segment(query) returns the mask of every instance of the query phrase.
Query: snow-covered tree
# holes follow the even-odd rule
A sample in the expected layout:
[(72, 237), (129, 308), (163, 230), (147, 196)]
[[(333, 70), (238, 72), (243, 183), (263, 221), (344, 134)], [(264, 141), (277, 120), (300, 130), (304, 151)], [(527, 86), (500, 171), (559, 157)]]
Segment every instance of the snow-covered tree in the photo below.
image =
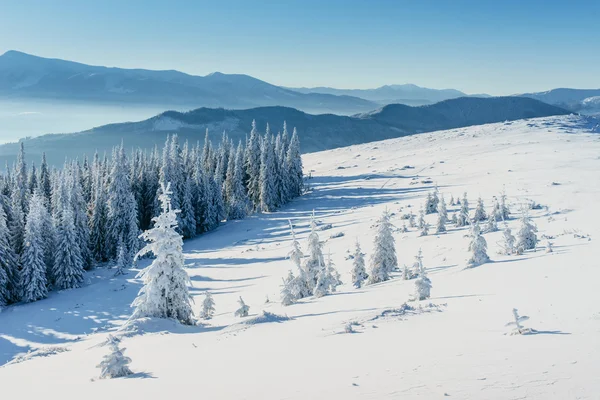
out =
[(313, 293), (314, 297), (322, 297), (328, 294), (332, 293), (336, 291), (336, 287), (341, 284), (338, 274), (334, 267), (330, 256), (328, 256), (328, 260), (326, 265), (321, 266), (321, 267), (317, 274), (317, 281)]
[(390, 273), (396, 269), (398, 265), (395, 248), (395, 242), (392, 233), (392, 225), (390, 221), (390, 217), (389, 213), (386, 209), (378, 221), (378, 229), (374, 241), (374, 251), (371, 258), (371, 268), (368, 281), (369, 284), (385, 281), (389, 279)]
[(290, 270), (287, 277), (283, 279), (283, 282), (280, 294), (281, 294), (281, 304), (284, 306), (288, 306), (294, 304), (296, 300), (296, 296), (294, 294), (293, 286), (295, 283), (296, 278), (291, 270)]
[(446, 205), (443, 195), (442, 195), (438, 203), (437, 210), (438, 214), (438, 218), (436, 226), (436, 232), (437, 234), (444, 233), (448, 230), (446, 228), (447, 218), (448, 220)]
[(427, 195), (425, 202), (424, 206), (423, 204), (423, 209), (425, 214), (429, 214), (434, 212), (433, 209), (433, 201), (431, 193), (429, 192)]
[(465, 192), (463, 196), (463, 198), (460, 203), (461, 207), (461, 208), (458, 215), (456, 225), (458, 227), (462, 227), (468, 225), (469, 225), (470, 221), (469, 216), (469, 205), (467, 197), (467, 193)]
[(423, 229), (423, 228), (426, 224), (425, 215), (425, 211), (422, 209), (420, 209), (419, 214), (418, 223), (417, 221), (417, 226), (419, 229)]
[(404, 222), (401, 228), (401, 233), (406, 233), (408, 232), (408, 228), (407, 228), (405, 223)]
[(139, 229), (137, 225), (137, 205), (132, 191), (128, 174), (129, 170), (123, 143), (121, 146), (113, 151), (113, 156), (112, 165), (108, 181), (107, 198), (107, 222), (106, 243), (108, 258), (115, 259), (117, 255), (117, 245), (121, 239), (127, 251), (127, 258), (132, 260), (139, 247)]
[(268, 132), (262, 140), (261, 153), (260, 180), (260, 209), (265, 212), (273, 211), (277, 206), (277, 199), (278, 197), (276, 185), (276, 176), (274, 143)]
[(458, 224), (458, 220), (457, 213), (455, 212), (452, 214), (451, 223), (456, 226)]
[(368, 278), (365, 267), (365, 263), (364, 256), (361, 250), (360, 244), (357, 239), (353, 256), (353, 266), (351, 274), (352, 274), (352, 283), (355, 288), (360, 288), (365, 280)]
[(424, 270), (417, 278), (415, 281), (415, 300), (421, 301), (430, 298), (430, 291), (432, 286), (431, 281), (428, 277)]
[(415, 221), (415, 216), (411, 211), (409, 215), (409, 225), (412, 229), (413, 228), (417, 227), (417, 225)]
[(455, 201), (453, 195), (451, 195), (450, 200), (449, 202), (450, 206), (455, 206)]
[(481, 234), (479, 224), (476, 220), (471, 229), (471, 241), (468, 249), (471, 253), (471, 256), (467, 263), (467, 268), (472, 268), (488, 262), (489, 262), (489, 258), (487, 254), (487, 243), (485, 239)]
[(173, 318), (185, 324), (193, 324), (193, 313), (191, 305), (192, 300), (188, 289), (189, 277), (184, 268), (184, 258), (182, 248), (183, 243), (181, 235), (177, 233), (177, 214), (179, 210), (172, 209), (170, 201), (170, 184), (161, 188), (160, 200), (162, 209), (161, 214), (157, 217), (153, 218), (154, 226), (140, 236), (149, 243), (139, 251), (136, 258), (152, 252), (156, 257), (151, 264), (139, 273), (138, 277), (143, 279), (144, 285), (132, 305), (135, 309), (132, 318), (150, 317), (167, 318)]
[(555, 250), (553, 250), (553, 245), (551, 241), (550, 243), (549, 239), (546, 244), (545, 252), (547, 253), (551, 253)]
[(538, 239), (536, 234), (537, 228), (529, 216), (526, 210), (522, 210), (522, 215), (520, 221), (520, 227), (517, 233), (517, 241), (516, 245), (517, 249), (526, 250), (535, 249)]
[(241, 296), (240, 295), (238, 302), (238, 303), (240, 307), (235, 311), (234, 315), (238, 317), (247, 317), (249, 312), (250, 307), (245, 303)]
[(73, 218), (73, 213), (70, 206), (67, 202), (65, 195), (65, 200), (63, 200), (62, 209), (55, 220), (56, 238), (56, 245), (52, 275), (54, 286), (58, 289), (67, 289), (79, 287), (83, 283), (84, 277), (84, 263), (82, 259)]
[(510, 217), (510, 211), (507, 204), (507, 198), (504, 188), (500, 196), (500, 207), (499, 205), (501, 219), (504, 220), (508, 220)]
[(50, 218), (41, 192), (36, 190), (30, 199), (28, 208), (29, 208), (25, 227), (24, 250), (21, 259), (21, 263), (22, 269), (21, 274), (22, 294), (21, 299), (25, 302), (33, 302), (47, 297), (48, 291), (46, 255), (46, 249), (44, 236), (48, 233), (44, 230), (48, 228), (48, 222)]
[(303, 259), (304, 255), (300, 249), (300, 245), (296, 237), (291, 221), (288, 220), (292, 237), (292, 241), (291, 250), (287, 256), (294, 264), (298, 269), (301, 269), (301, 260)]
[(287, 153), (286, 157), (287, 173), (287, 177), (289, 184), (290, 198), (298, 197), (302, 194), (303, 186), (303, 169), (300, 148), (300, 144), (298, 134), (296, 128), (294, 128)]
[(516, 239), (512, 234), (511, 230), (505, 222), (505, 228), (503, 232), (503, 240), (501, 244), (502, 252), (502, 254), (508, 255), (512, 255), (515, 254), (516, 249), (515, 248)]
[(213, 298), (210, 292), (207, 291), (205, 294), (205, 297), (202, 304), (202, 310), (200, 314), (201, 318), (207, 320), (212, 318), (214, 314), (215, 310), (215, 303)]
[(325, 265), (322, 249), (322, 245), (317, 232), (317, 228), (314, 211), (310, 221), (311, 231), (308, 237), (307, 254), (303, 268), (306, 279), (307, 289), (312, 293), (317, 283), (318, 274)]
[(117, 248), (117, 253), (118, 253), (116, 261), (116, 270), (114, 275), (115, 277), (120, 276), (125, 274), (124, 270), (127, 265), (126, 252), (125, 247), (122, 242), (121, 240)]
[(489, 233), (498, 231), (498, 229), (496, 220), (496, 216), (493, 212), (488, 215), (488, 218), (487, 223), (485, 229), (485, 233)]
[(483, 221), (487, 220), (487, 216), (485, 210), (483, 201), (481, 197), (479, 197), (477, 201), (477, 205), (474, 213), (473, 220), (476, 221)]
[(428, 224), (425, 220), (424, 222), (420, 232), (420, 236), (427, 236), (429, 232), (429, 222)]
[(419, 275), (423, 273), (424, 273), (424, 268), (422, 260), (423, 260), (422, 251), (420, 247), (419, 250), (416, 256), (415, 257), (415, 261), (413, 264), (413, 271), (415, 275)]
[(13, 287), (19, 276), (18, 265), (15, 253), (9, 241), (9, 230), (8, 230), (4, 208), (0, 205), (0, 307), (4, 306), (13, 300), (12, 291), (17, 288)]
[(252, 128), (246, 149), (245, 162), (247, 181), (248, 195), (252, 203), (254, 209), (257, 209), (260, 205), (260, 195), (261, 191), (260, 184), (261, 156), (261, 152), (260, 137), (256, 127), (256, 123), (253, 119), (252, 124)]
[(100, 379), (109, 379), (123, 377), (133, 374), (128, 365), (131, 363), (131, 359), (123, 354), (125, 350), (124, 348), (119, 348), (119, 340), (110, 334), (108, 337), (107, 344), (109, 345), (110, 353), (104, 356), (103, 361), (96, 367), (101, 369)]

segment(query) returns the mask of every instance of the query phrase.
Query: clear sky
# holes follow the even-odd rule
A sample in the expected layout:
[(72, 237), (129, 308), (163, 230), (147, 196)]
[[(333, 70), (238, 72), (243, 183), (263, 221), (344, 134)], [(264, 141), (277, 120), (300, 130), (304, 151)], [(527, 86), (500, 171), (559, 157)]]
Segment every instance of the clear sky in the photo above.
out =
[(263, 0), (165, 1), (143, 0), (1, 0), (0, 5), (0, 53), (12, 49), (47, 57), (67, 59), (90, 64), (155, 69), (176, 69), (192, 74), (205, 75), (213, 71), (248, 74), (277, 85), (294, 86), (329, 86), (341, 88), (367, 88), (390, 84), (410, 83), (435, 88), (456, 88), (469, 93), (485, 93), (500, 95), (543, 90), (557, 87), (600, 88), (600, 1), (508, 0), (413, 0)]

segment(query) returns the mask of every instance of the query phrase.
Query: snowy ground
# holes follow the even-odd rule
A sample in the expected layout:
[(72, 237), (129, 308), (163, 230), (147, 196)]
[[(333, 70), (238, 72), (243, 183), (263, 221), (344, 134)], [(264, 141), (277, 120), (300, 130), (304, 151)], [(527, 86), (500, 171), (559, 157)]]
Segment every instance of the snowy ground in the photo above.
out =
[[(166, 398), (181, 394), (207, 399), (352, 399), (356, 398), (557, 399), (597, 399), (600, 392), (600, 295), (598, 291), (600, 249), (594, 242), (600, 238), (600, 129), (597, 121), (571, 116), (501, 123), (418, 135), (306, 155), (304, 161), (312, 191), (278, 212), (231, 223), (184, 245), (198, 311), (206, 289), (214, 294), (218, 315), (202, 327), (181, 327), (169, 321), (150, 321), (136, 334), (122, 339), (136, 375), (127, 379), (97, 380), (99, 363), (108, 348), (98, 346), (129, 317), (129, 305), (140, 287), (134, 272), (115, 279), (108, 270), (90, 272), (88, 287), (52, 295), (48, 300), (9, 308), (0, 314), (0, 365), (1, 393), (29, 398)], [(346, 259), (357, 237), (369, 259), (375, 222), (385, 207), (395, 214), (391, 222), (401, 228), (400, 215), (412, 209), (416, 214), (432, 184), (436, 182), (447, 201), (467, 191), (472, 207), (481, 195), (489, 211), (492, 197), (505, 187), (515, 218), (520, 205), (533, 199), (547, 208), (531, 211), (541, 235), (553, 236), (555, 252), (547, 255), (542, 249), (519, 256), (497, 256), (501, 232), (485, 235), (493, 262), (466, 271), (467, 229), (451, 227), (446, 235), (418, 237), (418, 232), (395, 233), (399, 264), (411, 264), (420, 247), (433, 285), (431, 301), (420, 302), (422, 310), (403, 314), (386, 311), (400, 308), (413, 292), (413, 281), (394, 280), (357, 290), (349, 285), (351, 261)], [(292, 266), (285, 258), (290, 246), (288, 218), (296, 225), (303, 246), (312, 209), (323, 224), (333, 224), (333, 228), (319, 233), (345, 283), (337, 294), (284, 307), (279, 304), (280, 282)], [(249, 320), (265, 311), (290, 316), (290, 320), (251, 325), (233, 316), (239, 295), (251, 306)], [(510, 336), (511, 309), (515, 307), (531, 318), (525, 325), (538, 331), (534, 336)], [(347, 322), (357, 322), (354, 334), (343, 333)], [(515, 233), (519, 221), (512, 219), (509, 224)], [(427, 220), (433, 225), (437, 216), (429, 215)], [(338, 231), (345, 236), (330, 239)], [(31, 354), (11, 359), (32, 349)]]

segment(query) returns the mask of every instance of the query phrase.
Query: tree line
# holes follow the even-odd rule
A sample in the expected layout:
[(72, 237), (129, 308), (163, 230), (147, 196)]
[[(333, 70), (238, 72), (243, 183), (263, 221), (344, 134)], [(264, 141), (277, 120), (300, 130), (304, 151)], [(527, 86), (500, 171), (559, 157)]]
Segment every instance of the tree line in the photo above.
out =
[(153, 218), (160, 214), (161, 188), (170, 184), (172, 208), (177, 210), (177, 232), (187, 239), (215, 229), (224, 220), (241, 219), (254, 212), (271, 212), (301, 194), (303, 189), (303, 175), (299, 140), (296, 128), (290, 136), (286, 124), (278, 135), (272, 134), (268, 124), (264, 133), (260, 134), (254, 121), (248, 138), (236, 144), (224, 133), (219, 144), (214, 146), (209, 139), (208, 130), (203, 144), (180, 143), (176, 134), (167, 137), (161, 152), (156, 145), (152, 151), (136, 149), (127, 155), (123, 144), (113, 148), (111, 156), (95, 154), (92, 159), (66, 161), (61, 169), (49, 167), (44, 153), (39, 168), (33, 163), (27, 166), (24, 146), (22, 142), (16, 163), (0, 176), (0, 306), (21, 301), (30, 302), (45, 298), (51, 289), (61, 290), (80, 286), (84, 280), (84, 272), (101, 263), (112, 262), (131, 264), (141, 246), (140, 233), (153, 227)]

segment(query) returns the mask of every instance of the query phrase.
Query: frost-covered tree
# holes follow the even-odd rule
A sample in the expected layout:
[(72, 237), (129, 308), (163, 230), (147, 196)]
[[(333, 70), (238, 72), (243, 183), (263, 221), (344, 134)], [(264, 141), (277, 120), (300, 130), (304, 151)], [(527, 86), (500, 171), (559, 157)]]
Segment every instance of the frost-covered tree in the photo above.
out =
[(302, 194), (303, 186), (303, 171), (299, 138), (296, 128), (294, 128), (287, 153), (286, 157), (287, 173), (287, 177), (289, 184), (290, 198), (298, 197)]
[(48, 208), (51, 195), (51, 188), (50, 173), (46, 159), (45, 151), (42, 155), (42, 161), (40, 166), (39, 173), (38, 184), (46, 201), (46, 205)]
[(489, 233), (498, 231), (497, 223), (495, 214), (493, 212), (488, 215), (488, 218), (485, 229), (485, 233)]
[(450, 206), (455, 206), (455, 201), (453, 195), (451, 195), (449, 203)]
[(3, 207), (0, 205), (0, 307), (4, 306), (13, 300), (12, 292), (16, 289), (15, 284), (18, 280), (19, 275), (17, 259), (13, 249), (9, 241), (9, 231), (6, 220), (6, 215)]
[(432, 207), (433, 201), (431, 193), (427, 193), (427, 195), (423, 208), (425, 214), (429, 214), (434, 212)]
[(341, 284), (339, 276), (333, 265), (333, 263), (330, 256), (328, 256), (327, 264), (322, 266), (318, 272), (317, 277), (317, 281), (313, 293), (314, 297), (322, 297), (328, 294), (332, 293), (336, 291), (336, 287)]
[(21, 263), (22, 269), (21, 274), (22, 294), (21, 299), (25, 302), (33, 302), (47, 297), (48, 291), (46, 255), (46, 249), (44, 237), (47, 233), (49, 215), (41, 192), (36, 190), (31, 198), (29, 202), (29, 213), (28, 213), (25, 227), (24, 250), (21, 259)]
[(462, 227), (468, 225), (469, 225), (470, 221), (469, 216), (469, 205), (467, 197), (467, 193), (465, 192), (463, 196), (463, 198), (460, 203), (461, 207), (461, 208), (458, 215), (456, 225), (458, 227)]
[(408, 228), (407, 228), (405, 223), (404, 222), (401, 228), (401, 233), (406, 233), (408, 232)]
[(428, 223), (425, 221), (424, 221), (420, 232), (420, 236), (427, 236), (429, 232), (429, 223)]
[(288, 220), (292, 237), (292, 242), (291, 249), (287, 256), (294, 264), (298, 269), (301, 269), (301, 262), (304, 256), (300, 248), (300, 245), (296, 237), (291, 221)]
[(214, 314), (215, 310), (215, 303), (213, 298), (210, 292), (207, 291), (205, 294), (205, 297), (202, 304), (202, 310), (200, 314), (201, 318), (207, 320), (212, 318)]
[(456, 226), (458, 224), (458, 220), (457, 213), (455, 212), (452, 214), (451, 223)]
[(239, 308), (235, 311), (234, 315), (238, 317), (247, 317), (249, 312), (250, 307), (245, 303), (241, 296), (240, 296), (238, 300)]
[(244, 164), (244, 155), (242, 146), (240, 142), (236, 152), (232, 149), (229, 162), (225, 184), (225, 189), (227, 201), (227, 215), (228, 219), (242, 219), (246, 216), (249, 205), (248, 198), (244, 186)]
[(477, 201), (477, 205), (475, 210), (474, 213), (473, 220), (478, 221), (483, 221), (487, 220), (487, 214), (486, 214), (483, 201), (481, 197), (479, 197)]
[(535, 249), (538, 239), (536, 234), (537, 228), (529, 216), (526, 210), (522, 210), (522, 213), (520, 221), (520, 227), (517, 233), (517, 241), (516, 245), (517, 249), (526, 250)]
[(501, 246), (502, 250), (501, 254), (507, 255), (511, 255), (515, 254), (515, 247), (516, 239), (512, 234), (511, 230), (505, 222), (505, 228), (503, 232), (503, 240), (500, 246)]
[(392, 225), (390, 221), (390, 214), (386, 209), (378, 221), (378, 229), (374, 241), (374, 251), (371, 258), (371, 268), (368, 281), (369, 284), (377, 283), (388, 280), (391, 272), (397, 268), (397, 260), (394, 239), (392, 233)]
[(415, 261), (413, 264), (413, 270), (415, 275), (420, 275), (424, 273), (423, 259), (421, 247), (419, 250), (416, 256), (415, 257)]
[(313, 292), (316, 284), (317, 284), (318, 274), (325, 265), (322, 250), (322, 246), (317, 231), (317, 226), (314, 214), (314, 211), (310, 221), (311, 231), (308, 237), (307, 254), (303, 268), (306, 280), (307, 288), (311, 293)]
[(108, 337), (107, 344), (109, 345), (110, 353), (104, 356), (103, 361), (96, 367), (101, 369), (100, 378), (103, 379), (109, 379), (123, 377), (133, 374), (128, 365), (131, 363), (131, 359), (123, 354), (125, 350), (124, 348), (119, 348), (119, 340), (110, 334)]
[(132, 259), (139, 247), (139, 229), (137, 225), (137, 205), (131, 189), (129, 177), (129, 169), (124, 149), (124, 145), (122, 143), (121, 146), (113, 151), (113, 156), (112, 165), (108, 182), (107, 195), (107, 223), (106, 242), (107, 252), (109, 259), (115, 259), (117, 255), (117, 246), (120, 240), (122, 240), (127, 252), (128, 259)]
[(276, 178), (275, 159), (274, 144), (270, 136), (267, 131), (262, 141), (261, 152), (260, 183), (260, 209), (265, 212), (273, 211), (277, 206), (277, 197)]
[(479, 223), (475, 221), (471, 229), (471, 241), (468, 249), (471, 253), (471, 256), (467, 263), (467, 268), (472, 268), (488, 262), (489, 262), (489, 258), (487, 254), (487, 242), (481, 234)]
[(415, 221), (415, 216), (411, 211), (409, 215), (409, 225), (411, 228), (415, 228), (417, 225)]
[(247, 181), (248, 195), (252, 203), (254, 209), (257, 209), (260, 205), (260, 196), (261, 192), (260, 183), (261, 159), (261, 152), (260, 137), (256, 127), (256, 123), (253, 119), (252, 124), (252, 128), (246, 151), (245, 162)]
[(288, 306), (294, 304), (296, 300), (296, 296), (294, 294), (293, 286), (296, 279), (291, 270), (290, 270), (287, 277), (283, 279), (283, 282), (280, 294), (281, 294), (281, 304), (284, 306)]
[(438, 218), (436, 226), (436, 232), (437, 234), (444, 233), (448, 230), (446, 228), (447, 218), (448, 220), (446, 205), (443, 195), (442, 195), (438, 203), (437, 211), (438, 213)]
[(415, 281), (415, 300), (421, 301), (430, 298), (430, 291), (432, 286), (431, 281), (425, 272), (423, 271), (418, 277)]
[(504, 188), (500, 195), (500, 207), (499, 205), (500, 212), (500, 216), (502, 220), (508, 220), (510, 217), (510, 211), (507, 204), (507, 198)]
[(83, 263), (85, 269), (88, 270), (93, 266), (93, 258), (90, 246), (90, 231), (87, 213), (87, 205), (83, 195), (81, 183), (81, 176), (79, 167), (76, 163), (72, 163), (68, 177), (68, 189), (70, 204), (73, 211), (73, 222), (75, 227), (77, 239)]
[(99, 262), (107, 261), (109, 257), (106, 244), (107, 236), (108, 211), (106, 201), (105, 179), (102, 173), (102, 169), (99, 164), (95, 164), (93, 174), (93, 185), (91, 199), (90, 203), (88, 207), (90, 232), (90, 246), (95, 260)]
[(360, 288), (365, 280), (367, 280), (368, 276), (366, 272), (364, 256), (361, 250), (360, 244), (357, 239), (353, 256), (352, 279), (352, 283), (355, 288)]
[(422, 208), (419, 212), (419, 216), (417, 224), (417, 226), (419, 229), (423, 229), (423, 228), (426, 224), (425, 216), (425, 212)]
[(64, 196), (65, 200), (63, 200), (62, 209), (55, 220), (56, 244), (52, 275), (54, 286), (58, 289), (67, 289), (79, 287), (84, 282), (84, 263), (82, 259), (73, 218), (73, 213), (70, 206), (66, 200), (66, 196)]
[(125, 274), (124, 270), (127, 265), (126, 252), (125, 246), (123, 245), (122, 241), (120, 241), (118, 247), (117, 253), (118, 253), (116, 261), (116, 270), (114, 275), (115, 277), (120, 276)]
[(169, 184), (161, 188), (160, 200), (162, 209), (161, 214), (153, 219), (154, 227), (142, 233), (142, 238), (149, 243), (140, 250), (136, 257), (140, 257), (148, 253), (153, 253), (155, 258), (151, 264), (139, 273), (138, 277), (143, 279), (144, 285), (132, 305), (135, 309), (132, 318), (150, 317), (167, 318), (173, 318), (185, 324), (193, 324), (193, 313), (191, 305), (192, 300), (188, 289), (189, 277), (184, 268), (184, 258), (182, 248), (183, 243), (181, 235), (176, 231), (178, 210), (172, 209), (170, 201), (171, 190)]

